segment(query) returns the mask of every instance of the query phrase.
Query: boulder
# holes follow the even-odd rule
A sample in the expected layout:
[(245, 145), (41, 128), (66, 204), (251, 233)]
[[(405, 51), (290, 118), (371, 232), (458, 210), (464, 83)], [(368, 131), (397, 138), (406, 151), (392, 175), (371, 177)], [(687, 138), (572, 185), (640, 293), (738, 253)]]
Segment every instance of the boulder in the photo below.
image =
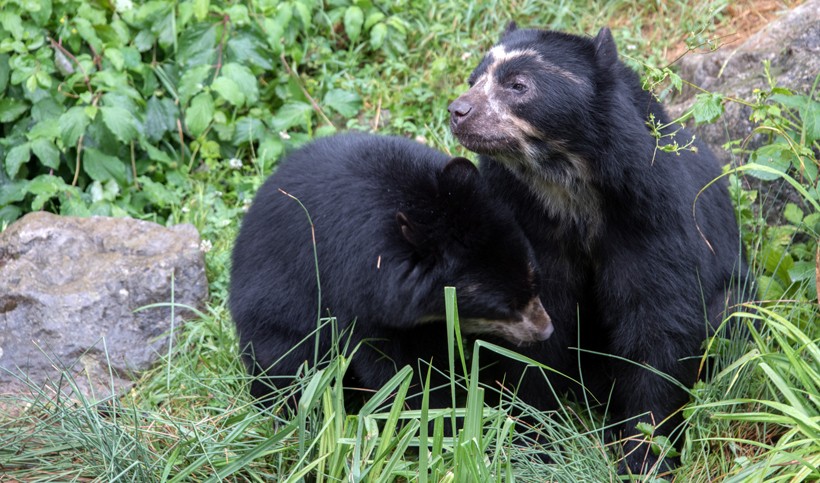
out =
[[(713, 52), (687, 54), (679, 64), (679, 72), (682, 78), (708, 91), (754, 103), (756, 89), (769, 90), (769, 83), (764, 72), (764, 61), (770, 62), (770, 72), (777, 85), (805, 95), (811, 92), (820, 73), (820, 0), (809, 0), (795, 8), (786, 12), (738, 45), (725, 45)], [(725, 114), (712, 124), (699, 126), (695, 129), (697, 136), (709, 144), (722, 163), (742, 164), (748, 159), (746, 154), (735, 156), (722, 146), (729, 141), (749, 138), (745, 148), (747, 154), (766, 142), (767, 136), (759, 133), (749, 137), (755, 127), (750, 120), (751, 108), (736, 102), (725, 102)], [(764, 216), (771, 222), (778, 223), (785, 202), (802, 203), (801, 197), (782, 181), (764, 182), (747, 178), (751, 188), (761, 191), (761, 199), (767, 200)], [(697, 92), (693, 89), (685, 89), (669, 106), (670, 115), (678, 116), (691, 105)], [(814, 95), (820, 94), (819, 85)]]
[[(64, 371), (72, 376), (78, 390), (91, 399), (98, 400), (122, 393), (130, 387), (133, 376), (150, 367), (168, 347), (172, 318), (177, 330), (183, 320), (193, 314), (185, 307), (202, 308), (207, 297), (207, 283), (198, 232), (192, 225), (180, 225), (168, 228), (149, 222), (130, 219), (101, 217), (83, 218), (63, 217), (43, 212), (29, 213), (0, 234), (0, 395), (43, 387), (49, 393), (59, 386), (69, 394), (74, 390), (62, 375)], [(153, 304), (167, 304), (173, 301), (178, 307), (147, 307)]]

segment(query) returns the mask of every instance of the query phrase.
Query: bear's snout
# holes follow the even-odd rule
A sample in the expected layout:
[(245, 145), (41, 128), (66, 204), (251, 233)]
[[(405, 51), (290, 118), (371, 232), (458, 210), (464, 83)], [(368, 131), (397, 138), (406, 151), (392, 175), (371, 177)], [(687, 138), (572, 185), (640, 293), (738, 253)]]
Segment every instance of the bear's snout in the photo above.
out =
[(463, 97), (459, 97), (448, 106), (448, 111), (451, 117), (450, 121), (453, 128), (457, 127), (460, 122), (474, 109), (471, 103), (463, 99)]

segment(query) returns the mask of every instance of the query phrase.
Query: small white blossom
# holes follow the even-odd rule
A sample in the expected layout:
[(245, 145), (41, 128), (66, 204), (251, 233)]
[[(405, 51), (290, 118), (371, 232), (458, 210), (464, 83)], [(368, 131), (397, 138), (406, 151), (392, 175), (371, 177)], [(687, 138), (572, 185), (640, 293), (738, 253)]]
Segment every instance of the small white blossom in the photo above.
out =
[(284, 140), (288, 140), (291, 138), (289, 134), (285, 131), (280, 131), (279, 134), (280, 138)]
[(228, 163), (230, 168), (233, 169), (240, 169), (242, 166), (242, 162), (240, 159), (236, 158), (231, 158)]
[(206, 253), (210, 252), (213, 247), (213, 245), (211, 241), (206, 239), (203, 239), (200, 244), (199, 248), (201, 252)]
[(185, 206), (181, 208), (181, 211), (184, 213), (188, 213), (190, 210), (190, 208), (186, 206)]
[(122, 13), (133, 9), (133, 5), (132, 0), (114, 0), (114, 6), (116, 11)]

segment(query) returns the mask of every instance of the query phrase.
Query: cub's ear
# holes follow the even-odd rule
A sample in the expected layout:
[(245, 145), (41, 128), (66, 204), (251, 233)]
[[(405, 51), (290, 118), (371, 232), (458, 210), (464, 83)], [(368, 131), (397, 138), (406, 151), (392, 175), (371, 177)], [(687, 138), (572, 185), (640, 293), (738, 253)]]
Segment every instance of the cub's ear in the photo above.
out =
[(515, 21), (510, 21), (507, 25), (501, 36), (501, 38), (503, 38), (512, 32), (518, 29), (517, 25)]
[(396, 219), (403, 237), (411, 244), (416, 247), (420, 246), (423, 241), (423, 236), (419, 228), (413, 224), (404, 212), (397, 212)]
[(603, 26), (593, 40), (595, 48), (597, 64), (601, 67), (608, 67), (615, 64), (618, 58), (617, 47), (611, 32), (609, 28)]
[(440, 178), (441, 182), (449, 182), (464, 183), (479, 175), (478, 174), (478, 169), (474, 163), (463, 157), (454, 157), (447, 162), (441, 173)]

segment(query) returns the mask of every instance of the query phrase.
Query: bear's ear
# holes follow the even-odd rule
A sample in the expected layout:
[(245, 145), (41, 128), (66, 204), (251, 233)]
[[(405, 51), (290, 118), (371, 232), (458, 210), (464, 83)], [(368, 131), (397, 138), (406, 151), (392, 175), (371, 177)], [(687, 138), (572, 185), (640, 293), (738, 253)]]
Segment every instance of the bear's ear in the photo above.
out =
[(416, 247), (420, 246), (423, 240), (423, 238), (417, 226), (412, 223), (405, 213), (399, 211), (396, 216), (396, 220), (399, 226), (402, 236), (411, 244)]
[(515, 21), (510, 21), (505, 29), (502, 33), (501, 37), (502, 39), (512, 32), (518, 29), (517, 25)]
[(617, 47), (611, 32), (609, 28), (603, 27), (596, 36), (593, 41), (595, 48), (595, 53), (597, 62), (600, 67), (609, 67), (615, 64), (618, 58)]
[(440, 181), (445, 183), (450, 182), (461, 184), (464, 184), (478, 175), (478, 169), (474, 163), (463, 157), (454, 157), (447, 162), (440, 175)]

